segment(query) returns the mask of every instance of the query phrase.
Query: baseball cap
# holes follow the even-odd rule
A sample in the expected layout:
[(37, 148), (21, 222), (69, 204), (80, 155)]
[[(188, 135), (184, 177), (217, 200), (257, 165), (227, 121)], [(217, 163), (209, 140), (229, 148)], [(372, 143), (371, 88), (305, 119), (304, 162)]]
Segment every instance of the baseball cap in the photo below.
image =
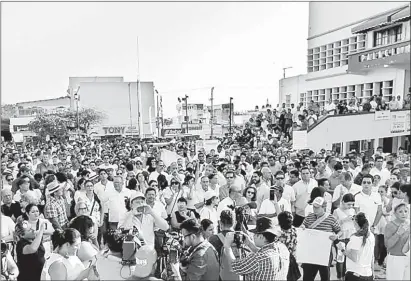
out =
[(260, 217), (262, 218), (258, 218), (256, 224), (256, 228), (252, 230), (249, 231), (256, 234), (267, 233), (271, 233), (277, 236), (280, 236), (282, 232), (281, 228), (280, 227), (275, 225), (272, 219), (265, 217)]
[(145, 199), (145, 197), (143, 193), (139, 191), (135, 192), (131, 197), (130, 203), (131, 201), (132, 203), (135, 199), (139, 198), (141, 198)]
[(323, 197), (317, 197), (313, 200), (312, 205), (319, 205), (317, 206), (322, 207), (325, 201)]
[(133, 276), (140, 278), (145, 278), (149, 276), (152, 272), (157, 259), (157, 255), (155, 250), (154, 248), (147, 245), (144, 245), (136, 252), (135, 256), (136, 260), (136, 264)]

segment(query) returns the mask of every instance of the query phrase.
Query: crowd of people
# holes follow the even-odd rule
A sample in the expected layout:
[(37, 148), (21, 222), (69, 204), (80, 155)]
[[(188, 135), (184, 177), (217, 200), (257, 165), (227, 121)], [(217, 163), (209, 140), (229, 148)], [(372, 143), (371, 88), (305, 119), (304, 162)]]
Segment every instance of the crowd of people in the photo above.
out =
[[(1, 160), (2, 185), (1, 195), (2, 280), (158, 280), (305, 280), (315, 280), (318, 272), (322, 281), (330, 280), (333, 269), (340, 280), (369, 280), (386, 271), (386, 280), (409, 280), (410, 215), (410, 195), (409, 155), (402, 147), (395, 153), (383, 153), (379, 147), (372, 156), (354, 150), (342, 156), (335, 151), (294, 151), (291, 147), (292, 127), (301, 115), (289, 109), (282, 120), (274, 109), (252, 119), (233, 134), (219, 139), (218, 146), (210, 149), (198, 148), (193, 140), (176, 138), (168, 141), (145, 141), (123, 137), (99, 140), (85, 139), (70, 141), (59, 139), (21, 145), (3, 142)], [(298, 232), (312, 229), (328, 233), (332, 244), (328, 266), (298, 262)], [(181, 249), (169, 245), (170, 237), (179, 242)]]

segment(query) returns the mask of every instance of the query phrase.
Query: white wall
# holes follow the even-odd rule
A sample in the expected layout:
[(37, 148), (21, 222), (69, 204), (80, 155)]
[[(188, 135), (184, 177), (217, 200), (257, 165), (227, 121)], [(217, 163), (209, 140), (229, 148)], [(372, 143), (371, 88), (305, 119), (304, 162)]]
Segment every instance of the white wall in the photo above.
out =
[(281, 79), (279, 83), (279, 104), (285, 103), (286, 97), (286, 95), (291, 94), (291, 103), (294, 103), (296, 106), (299, 102), (299, 97), (300, 93), (302, 93), (306, 92), (306, 86), (305, 75), (300, 75), (296, 76), (290, 77), (283, 79)]
[[(80, 107), (85, 107), (94, 108), (103, 112), (108, 116), (101, 127), (118, 126), (130, 125), (130, 113), (129, 90), (128, 82), (82, 82), (80, 85)], [(150, 126), (149, 109), (151, 106), (151, 124), (153, 133), (157, 133), (156, 124), (156, 104), (154, 92), (154, 87), (152, 82), (141, 82), (141, 107), (142, 111), (141, 113), (143, 124), (143, 134), (150, 134)], [(138, 127), (138, 112), (137, 89), (137, 82), (130, 82), (131, 112), (131, 116), (133, 127)]]
[(385, 2), (309, 2), (309, 23), (308, 36), (309, 38), (334, 29), (339, 28), (347, 24), (351, 24), (357, 21), (364, 20), (370, 17), (373, 17), (380, 13), (386, 12), (395, 8), (407, 5), (407, 2)]
[(396, 133), (390, 133), (392, 120), (375, 121), (375, 117), (374, 113), (367, 113), (369, 114), (348, 115), (344, 115), (329, 117), (310, 131), (308, 133), (307, 139), (309, 148), (318, 151), (322, 148), (330, 148), (333, 143), (337, 143), (370, 139), (375, 139), (387, 137), (410, 135), (410, 132)]

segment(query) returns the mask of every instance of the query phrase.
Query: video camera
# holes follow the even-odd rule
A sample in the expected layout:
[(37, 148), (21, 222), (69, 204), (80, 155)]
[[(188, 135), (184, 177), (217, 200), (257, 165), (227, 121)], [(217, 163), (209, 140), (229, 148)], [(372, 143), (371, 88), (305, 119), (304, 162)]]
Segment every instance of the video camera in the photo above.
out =
[(144, 241), (139, 235), (138, 229), (134, 227), (131, 229), (125, 229), (109, 230), (109, 235), (112, 235), (116, 241), (122, 241), (122, 265), (135, 265), (136, 263), (135, 254), (138, 249), (145, 245)]
[(174, 263), (178, 262), (179, 258), (181, 255), (183, 251), (183, 241), (182, 234), (176, 232), (172, 232), (170, 233), (165, 233), (164, 241), (162, 246), (161, 251), (162, 256), (167, 257), (168, 257), (170, 263)]
[(247, 222), (249, 218), (249, 213), (248, 215), (244, 207), (238, 207), (240, 206), (235, 207), (231, 205), (230, 204), (229, 208), (235, 212), (236, 225), (234, 227), (235, 232), (234, 235), (234, 243), (236, 244), (237, 248), (241, 248), (244, 241), (245, 241), (245, 237), (243, 233), (242, 234), (243, 229), (248, 230)]

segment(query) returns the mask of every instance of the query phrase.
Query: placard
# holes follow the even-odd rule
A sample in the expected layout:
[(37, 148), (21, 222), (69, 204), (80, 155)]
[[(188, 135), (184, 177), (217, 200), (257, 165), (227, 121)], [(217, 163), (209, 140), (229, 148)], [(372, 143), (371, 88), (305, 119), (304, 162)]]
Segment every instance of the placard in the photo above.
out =
[(24, 133), (13, 133), (13, 139), (15, 143), (22, 143), (24, 139), (23, 134)]
[(204, 148), (205, 148), (204, 140), (197, 140), (196, 143), (196, 153), (197, 153)]
[(163, 161), (166, 166), (170, 166), (172, 162), (177, 162), (177, 159), (181, 157), (176, 153), (172, 151), (164, 149), (161, 149), (160, 153), (160, 157), (162, 161)]
[(303, 131), (293, 131), (293, 149), (296, 150), (308, 149), (307, 136), (307, 131), (305, 130)]
[(375, 117), (374, 119), (375, 121), (390, 120), (391, 116), (391, 112), (389, 110), (386, 110), (382, 111), (375, 111), (374, 117)]
[(204, 142), (204, 146), (206, 153), (209, 153), (213, 148), (216, 152), (217, 151), (217, 147), (219, 143), (219, 141), (217, 140), (205, 140)]
[(408, 112), (391, 112), (391, 133), (404, 133), (406, 130), (406, 126), (410, 126), (408, 125), (406, 125), (406, 113)]
[(297, 240), (296, 257), (297, 263), (305, 263), (326, 266), (328, 266), (329, 262), (330, 255), (332, 242), (329, 238), (333, 233), (327, 232), (311, 229), (305, 229), (297, 228)]

